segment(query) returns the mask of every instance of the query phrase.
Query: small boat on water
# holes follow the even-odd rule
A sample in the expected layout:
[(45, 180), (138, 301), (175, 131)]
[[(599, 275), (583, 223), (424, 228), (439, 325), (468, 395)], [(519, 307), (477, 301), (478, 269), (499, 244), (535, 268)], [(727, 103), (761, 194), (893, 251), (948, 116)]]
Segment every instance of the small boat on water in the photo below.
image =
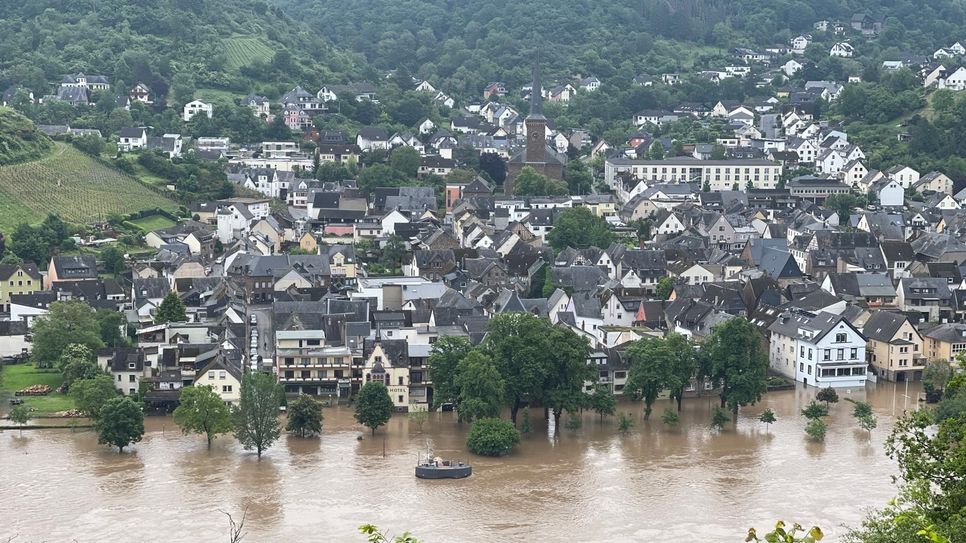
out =
[(415, 469), (415, 474), (417, 478), (426, 479), (454, 479), (465, 478), (471, 475), (472, 471), (472, 467), (468, 464), (461, 461), (442, 460), (437, 458), (418, 463)]

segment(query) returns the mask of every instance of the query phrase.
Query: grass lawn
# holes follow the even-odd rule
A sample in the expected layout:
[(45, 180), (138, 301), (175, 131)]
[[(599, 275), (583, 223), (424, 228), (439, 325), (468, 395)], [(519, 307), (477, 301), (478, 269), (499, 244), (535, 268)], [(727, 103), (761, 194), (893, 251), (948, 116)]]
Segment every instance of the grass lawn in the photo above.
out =
[[(0, 395), (14, 397), (15, 392), (32, 385), (39, 384), (46, 384), (55, 390), (61, 386), (63, 379), (61, 373), (55, 370), (38, 370), (31, 364), (4, 365), (2, 383), (0, 383)], [(74, 408), (74, 400), (68, 396), (52, 391), (48, 396), (23, 397), (25, 405), (31, 407), (35, 415), (45, 415)], [(4, 409), (10, 407), (5, 404)]]
[(175, 225), (175, 222), (161, 215), (151, 215), (139, 219), (130, 221), (131, 223), (136, 225), (148, 232), (168, 228)]

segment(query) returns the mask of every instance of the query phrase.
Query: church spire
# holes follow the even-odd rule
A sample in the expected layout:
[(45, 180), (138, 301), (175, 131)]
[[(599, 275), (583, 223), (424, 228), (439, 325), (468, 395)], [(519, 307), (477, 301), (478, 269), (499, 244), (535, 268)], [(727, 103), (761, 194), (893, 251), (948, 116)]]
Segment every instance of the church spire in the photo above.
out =
[(534, 66), (533, 73), (533, 80), (530, 101), (531, 101), (529, 114), (527, 119), (544, 119), (542, 104), (542, 87), (541, 83), (540, 70), (539, 66)]

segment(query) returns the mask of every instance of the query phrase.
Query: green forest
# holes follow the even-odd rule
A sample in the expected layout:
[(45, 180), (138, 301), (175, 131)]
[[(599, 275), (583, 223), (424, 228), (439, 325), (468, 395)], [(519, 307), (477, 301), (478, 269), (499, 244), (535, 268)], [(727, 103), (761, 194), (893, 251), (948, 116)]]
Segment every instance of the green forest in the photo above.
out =
[(37, 129), (31, 121), (12, 109), (0, 107), (0, 166), (13, 164), (39, 158), (48, 152), (52, 146), (51, 140)]
[(884, 18), (886, 24), (874, 47), (882, 51), (930, 51), (947, 45), (966, 28), (966, 5), (956, 0), (917, 1), (829, 0), (781, 0), (766, 2), (759, 0), (612, 0), (607, 2), (534, 0), (529, 1), (393, 0), (276, 0), (286, 11), (341, 46), (362, 55), (378, 69), (404, 68), (421, 78), (432, 78), (436, 86), (458, 95), (476, 95), (488, 81), (503, 81), (513, 87), (529, 82), (531, 65), (538, 59), (550, 77), (571, 78), (578, 74), (598, 76), (605, 83), (615, 77), (627, 81), (639, 74), (681, 70), (694, 63), (725, 55), (730, 48), (784, 44), (798, 33), (811, 32), (813, 23), (822, 19), (848, 21), (858, 12)]
[(280, 9), (260, 1), (234, 0), (93, 0), (85, 3), (60, 0), (0, 1), (0, 91), (19, 84), (43, 95), (65, 74), (79, 72), (109, 76), (114, 84), (130, 86), (140, 80), (162, 97), (179, 87), (224, 89), (244, 94), (254, 91), (275, 96), (297, 83), (310, 86), (353, 75), (360, 64), (354, 56), (337, 49), (322, 35), (310, 32)]

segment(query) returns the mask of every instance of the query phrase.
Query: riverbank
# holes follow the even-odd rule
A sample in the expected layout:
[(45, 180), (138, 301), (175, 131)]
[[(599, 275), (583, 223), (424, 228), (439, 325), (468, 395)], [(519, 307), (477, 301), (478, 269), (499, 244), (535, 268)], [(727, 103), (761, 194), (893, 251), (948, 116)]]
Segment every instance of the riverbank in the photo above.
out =
[[(97, 443), (94, 432), (61, 430), (0, 434), (0, 487), (17, 489), (17, 511), (5, 529), (14, 534), (36, 533), (42, 526), (46, 539), (91, 543), (138, 533), (143, 539), (179, 542), (218, 540), (227, 534), (227, 519), (213, 512), (214, 504), (237, 517), (247, 508), (249, 539), (363, 541), (356, 528), (370, 522), (396, 535), (408, 529), (426, 543), (544, 540), (597, 542), (673, 540), (741, 541), (749, 526), (768, 527), (779, 519), (822, 527), (832, 542), (844, 533), (843, 525), (858, 526), (867, 508), (880, 507), (896, 494), (890, 478), (897, 470), (881, 446), (905, 400), (891, 383), (863, 390), (839, 390), (840, 397), (871, 400), (880, 424), (871, 434), (857, 428), (845, 401), (833, 406), (825, 443), (807, 440), (799, 411), (814, 397), (815, 388), (770, 393), (718, 433), (709, 429), (712, 401), (702, 398), (686, 399), (678, 427), (668, 428), (656, 417), (642, 421), (640, 404), (621, 403), (618, 410), (632, 414), (634, 425), (625, 437), (618, 434), (614, 416), (601, 421), (593, 412), (584, 413), (581, 429), (562, 429), (554, 440), (538, 411), (531, 412), (532, 431), (509, 457), (494, 459), (471, 456), (465, 449), (466, 426), (457, 423), (452, 413), (432, 413), (420, 432), (405, 415), (396, 415), (373, 437), (353, 420), (351, 407), (326, 408), (323, 435), (316, 440), (285, 436), (259, 461), (229, 436), (219, 437), (209, 451), (202, 436), (182, 435), (169, 417), (147, 417), (145, 439), (121, 454)], [(475, 473), (467, 480), (423, 482), (412, 475), (417, 457), (431, 451), (444, 458), (470, 460)], [(778, 421), (767, 428), (756, 419), (766, 407), (775, 411)], [(654, 411), (660, 413), (672, 404), (659, 400)]]

